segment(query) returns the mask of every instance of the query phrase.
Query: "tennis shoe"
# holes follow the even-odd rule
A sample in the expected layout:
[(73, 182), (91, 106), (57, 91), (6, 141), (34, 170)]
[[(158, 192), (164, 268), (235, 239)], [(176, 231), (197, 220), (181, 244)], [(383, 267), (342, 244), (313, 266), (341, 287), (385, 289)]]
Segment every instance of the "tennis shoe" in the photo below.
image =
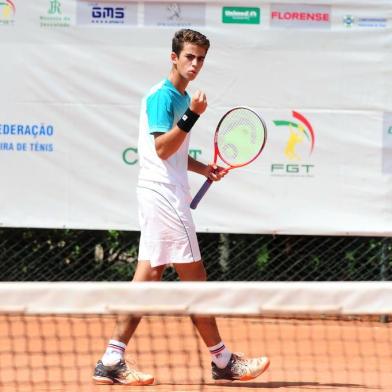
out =
[(241, 381), (245, 381), (253, 379), (257, 377), (261, 374), (268, 369), (270, 362), (268, 358), (264, 356), (257, 358), (247, 359), (238, 354), (232, 354), (230, 359), (226, 367), (222, 369), (212, 362), (212, 378), (217, 382), (224, 382), (237, 380)]
[(128, 365), (124, 360), (119, 361), (118, 363), (112, 366), (105, 366), (100, 359), (96, 365), (93, 377), (94, 382), (97, 384), (123, 384), (127, 385), (138, 386), (149, 385), (154, 383), (154, 377), (149, 374), (141, 372)]

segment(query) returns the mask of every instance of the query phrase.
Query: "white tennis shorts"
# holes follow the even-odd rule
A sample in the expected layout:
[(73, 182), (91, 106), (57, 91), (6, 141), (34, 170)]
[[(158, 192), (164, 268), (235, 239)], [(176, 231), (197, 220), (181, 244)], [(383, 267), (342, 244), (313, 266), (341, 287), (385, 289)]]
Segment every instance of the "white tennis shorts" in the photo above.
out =
[(138, 260), (150, 261), (152, 267), (174, 263), (189, 263), (201, 260), (200, 252), (195, 229), (189, 205), (191, 200), (190, 194), (182, 188), (178, 186), (148, 181), (140, 182), (137, 188), (137, 195), (139, 207), (139, 220), (141, 232)]

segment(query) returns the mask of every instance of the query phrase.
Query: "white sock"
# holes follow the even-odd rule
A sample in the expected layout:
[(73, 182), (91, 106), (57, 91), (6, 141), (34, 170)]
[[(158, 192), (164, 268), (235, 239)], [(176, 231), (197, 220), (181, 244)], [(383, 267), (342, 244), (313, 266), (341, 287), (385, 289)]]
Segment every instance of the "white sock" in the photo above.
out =
[(220, 368), (225, 368), (227, 365), (231, 357), (231, 353), (226, 347), (223, 342), (222, 340), (221, 342), (214, 346), (208, 348), (210, 352), (212, 357), (212, 361)]
[(104, 366), (112, 366), (116, 364), (121, 360), (123, 359), (125, 350), (127, 345), (119, 341), (114, 340), (110, 340), (106, 350), (101, 360)]

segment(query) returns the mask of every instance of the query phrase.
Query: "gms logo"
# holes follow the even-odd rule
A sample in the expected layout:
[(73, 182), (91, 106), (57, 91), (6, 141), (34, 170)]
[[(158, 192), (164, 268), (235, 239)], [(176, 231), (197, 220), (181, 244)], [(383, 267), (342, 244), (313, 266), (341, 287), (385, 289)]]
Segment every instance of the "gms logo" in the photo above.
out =
[(312, 126), (308, 119), (299, 112), (293, 111), (292, 114), (294, 120), (273, 120), (274, 126), (284, 129), (287, 135), (286, 143), (283, 152), (286, 159), (286, 163), (273, 163), (271, 166), (271, 174), (275, 176), (287, 175), (306, 176), (313, 176), (313, 171), (314, 165), (309, 163), (303, 163), (304, 158), (309, 159), (313, 152), (315, 144), (315, 134)]
[(111, 3), (102, 2), (98, 3), (91, 3), (79, 0), (78, 4), (77, 21), (79, 25), (137, 25), (137, 4), (130, 4), (126, 3), (122, 5), (118, 5)]
[(125, 15), (124, 8), (122, 7), (107, 7), (93, 6), (91, 15), (92, 17), (92, 21), (96, 23), (123, 23)]
[(10, 25), (14, 24), (14, 19), (16, 11), (16, 8), (14, 4), (11, 0), (0, 0), (0, 25)]

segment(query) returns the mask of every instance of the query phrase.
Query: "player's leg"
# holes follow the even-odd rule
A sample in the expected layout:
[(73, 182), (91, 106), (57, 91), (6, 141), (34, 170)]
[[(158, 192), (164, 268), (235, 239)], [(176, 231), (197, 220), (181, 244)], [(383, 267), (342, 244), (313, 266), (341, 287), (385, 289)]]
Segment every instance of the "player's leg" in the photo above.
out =
[[(129, 366), (124, 359), (124, 353), (127, 345), (142, 318), (138, 316), (118, 316), (114, 331), (104, 354), (102, 358), (98, 362), (95, 369), (93, 380), (99, 384), (109, 384), (118, 383), (130, 385), (148, 385), (154, 382), (153, 376), (139, 371)], [(133, 278), (133, 282), (150, 281), (160, 281), (165, 265), (152, 268), (149, 261), (139, 261)]]
[[(247, 359), (240, 356), (229, 351), (221, 339), (215, 318), (210, 316), (192, 316), (192, 320), (200, 335), (211, 353), (212, 361), (212, 376), (215, 381), (222, 382), (237, 380), (243, 381), (253, 379), (265, 371), (269, 366), (269, 359), (264, 356), (256, 358)], [(206, 281), (206, 272), (202, 261), (192, 263), (174, 264), (176, 270), (179, 276), (182, 281)]]
[[(216, 345), (220, 343), (221, 339), (216, 322), (214, 317), (204, 316), (192, 316), (192, 321), (194, 324), (207, 347), (211, 347)], [(197, 262), (189, 263), (179, 263), (173, 264), (176, 271), (181, 281), (206, 281), (206, 272), (202, 260)]]
[[(129, 341), (137, 327), (142, 317), (129, 315), (121, 317), (119, 316), (111, 339), (120, 342), (127, 345)], [(165, 267), (164, 265), (152, 268), (149, 261), (140, 261), (139, 259), (136, 269), (132, 282), (160, 281)]]

